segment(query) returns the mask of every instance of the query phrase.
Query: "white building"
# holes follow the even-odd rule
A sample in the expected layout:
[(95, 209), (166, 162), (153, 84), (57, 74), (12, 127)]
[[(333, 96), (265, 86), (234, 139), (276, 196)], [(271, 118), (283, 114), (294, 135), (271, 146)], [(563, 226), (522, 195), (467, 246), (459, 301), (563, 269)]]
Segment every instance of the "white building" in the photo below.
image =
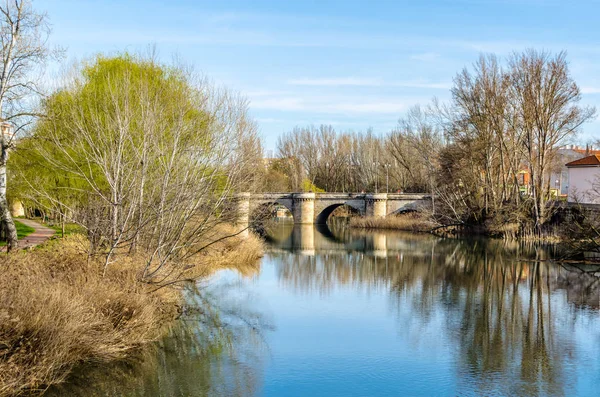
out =
[(586, 204), (600, 204), (600, 154), (594, 154), (565, 164), (568, 169), (569, 180), (568, 189), (568, 202), (576, 202)]

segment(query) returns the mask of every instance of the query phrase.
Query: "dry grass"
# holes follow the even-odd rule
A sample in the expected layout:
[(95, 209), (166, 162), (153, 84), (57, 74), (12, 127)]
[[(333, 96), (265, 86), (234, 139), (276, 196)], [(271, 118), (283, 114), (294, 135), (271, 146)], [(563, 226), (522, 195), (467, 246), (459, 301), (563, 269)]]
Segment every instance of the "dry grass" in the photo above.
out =
[[(251, 232), (247, 232), (228, 238), (219, 241), (193, 258), (194, 266), (191, 270), (194, 279), (207, 277), (219, 270), (226, 269), (234, 269), (245, 275), (255, 274), (259, 269), (259, 264), (258, 260), (264, 255), (264, 245), (262, 241)], [(221, 236), (235, 234), (236, 229), (229, 225), (219, 225), (214, 235), (210, 236), (210, 241), (215, 241)]]
[[(84, 363), (101, 363), (125, 358), (133, 350), (160, 337), (165, 330), (164, 326), (176, 317), (181, 296), (177, 289), (169, 288), (158, 289), (138, 280), (140, 265), (131, 258), (124, 258), (109, 266), (106, 276), (102, 276), (103, 267), (100, 262), (88, 259), (81, 236), (74, 235), (63, 240), (50, 242), (46, 246), (30, 252), (20, 252), (0, 258), (0, 397), (27, 394), (64, 381), (75, 366)], [(191, 270), (200, 278), (223, 267), (234, 267), (245, 273), (258, 267), (253, 265), (262, 254), (262, 243), (251, 235), (248, 239), (237, 238), (227, 239), (212, 246), (197, 257), (197, 263)]]
[(416, 213), (408, 213), (395, 216), (379, 217), (353, 217), (350, 221), (350, 226), (354, 228), (375, 229), (380, 229), (401, 230), (415, 232), (428, 232), (437, 225), (423, 216), (423, 215)]
[(17, 395), (24, 392), (63, 381), (73, 367), (81, 362), (102, 362), (125, 357), (128, 351), (159, 336), (161, 326), (166, 318), (173, 317), (174, 305), (167, 304), (175, 298), (166, 290), (158, 294), (148, 294), (145, 285), (137, 281), (134, 267), (115, 265), (106, 277), (102, 279), (102, 267), (92, 260), (88, 263), (86, 254), (79, 249), (80, 245), (73, 238), (32, 252), (22, 252), (4, 257), (0, 272), (0, 396)]

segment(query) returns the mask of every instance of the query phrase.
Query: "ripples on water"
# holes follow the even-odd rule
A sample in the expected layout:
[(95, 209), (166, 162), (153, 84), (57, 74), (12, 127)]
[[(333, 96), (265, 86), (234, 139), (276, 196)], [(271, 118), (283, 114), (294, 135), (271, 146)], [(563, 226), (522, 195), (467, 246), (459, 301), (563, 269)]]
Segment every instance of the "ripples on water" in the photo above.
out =
[(563, 267), (544, 260), (552, 257), (551, 248), (513, 244), (492, 240), (455, 240), (400, 233), (362, 233), (334, 224), (331, 228), (283, 225), (272, 234), (270, 247), (256, 275), (245, 278), (232, 272), (222, 272), (197, 294), (189, 295), (205, 312), (188, 316), (155, 350), (142, 356), (137, 363), (84, 371), (64, 388), (53, 390), (53, 395), (152, 396), (489, 396), (600, 396), (600, 303), (599, 274), (592, 268)]

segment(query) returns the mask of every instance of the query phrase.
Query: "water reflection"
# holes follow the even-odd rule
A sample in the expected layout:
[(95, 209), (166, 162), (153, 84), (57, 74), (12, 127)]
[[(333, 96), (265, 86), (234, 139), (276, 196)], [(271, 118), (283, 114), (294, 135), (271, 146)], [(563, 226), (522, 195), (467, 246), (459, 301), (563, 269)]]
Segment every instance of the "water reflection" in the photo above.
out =
[(189, 292), (184, 315), (168, 332), (167, 336), (154, 346), (129, 360), (111, 365), (86, 365), (79, 369), (66, 384), (51, 388), (45, 396), (99, 396), (130, 397), (221, 396), (225, 397), (254, 395), (260, 388), (263, 357), (265, 346), (263, 333), (272, 327), (261, 314), (250, 309), (247, 297), (239, 286), (221, 282), (210, 285), (200, 285)]
[(111, 368), (109, 376), (104, 371), (90, 381), (99, 394), (90, 394), (89, 387), (75, 394), (71, 386), (67, 395), (141, 396), (236, 395), (260, 396), (471, 395), (567, 396), (596, 395), (600, 387), (600, 268), (558, 265), (546, 260), (555, 255), (554, 248), (479, 239), (450, 240), (424, 235), (356, 231), (340, 223), (316, 227), (279, 223), (270, 226), (270, 243), (259, 274), (249, 278), (225, 271), (193, 297), (200, 313), (189, 312), (183, 324), (140, 364)]
[[(580, 336), (594, 342), (595, 352), (578, 352), (579, 322), (592, 322), (599, 325), (597, 310), (600, 302), (599, 277), (593, 269), (585, 271), (572, 266), (561, 266), (547, 261), (553, 254), (553, 247), (528, 246), (496, 240), (450, 240), (424, 235), (351, 231), (346, 229), (334, 239), (321, 234), (311, 235), (309, 241), (318, 255), (302, 255), (308, 249), (303, 232), (293, 233), (271, 251), (278, 262), (277, 274), (283, 287), (304, 295), (317, 292), (325, 296), (344, 285), (357, 289), (387, 291), (389, 304), (403, 330), (410, 330), (409, 338), (426, 349), (432, 338), (441, 338), (454, 350), (456, 389), (441, 393), (451, 395), (457, 392), (478, 395), (571, 395), (578, 382), (585, 383), (585, 376), (592, 376), (594, 385), (600, 386), (599, 374), (592, 372), (584, 375), (578, 370), (589, 365), (583, 361), (588, 354), (597, 355), (600, 329), (596, 328)], [(598, 368), (597, 357), (593, 365)]]

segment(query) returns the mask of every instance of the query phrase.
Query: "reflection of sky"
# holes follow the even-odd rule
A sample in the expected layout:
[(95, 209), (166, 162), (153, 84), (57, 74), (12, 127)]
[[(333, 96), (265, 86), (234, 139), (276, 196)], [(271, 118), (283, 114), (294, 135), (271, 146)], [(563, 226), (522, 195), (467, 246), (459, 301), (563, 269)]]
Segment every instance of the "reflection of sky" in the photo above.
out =
[(570, 307), (565, 311), (569, 314), (564, 316), (563, 324), (574, 320), (573, 335), (573, 341), (577, 354), (577, 363), (572, 366), (578, 365), (578, 368), (572, 368), (573, 372), (577, 370), (579, 374), (576, 385), (575, 390), (580, 391), (583, 396), (585, 390), (596, 393), (588, 395), (600, 395), (600, 319), (597, 311), (587, 310), (578, 316), (574, 307)]
[(454, 389), (452, 354), (444, 339), (433, 339), (429, 345), (406, 343), (407, 336), (419, 330), (404, 329), (396, 317), (390, 314), (386, 303), (389, 299), (389, 290), (381, 288), (357, 294), (354, 285), (338, 286), (327, 295), (298, 293), (292, 289), (283, 288), (277, 277), (276, 264), (267, 258), (263, 262), (260, 277), (253, 282), (251, 288), (260, 297), (260, 301), (255, 303), (263, 307), (264, 312), (273, 319), (276, 331), (270, 334), (267, 342), (272, 354), (272, 359), (265, 370), (263, 395), (280, 396), (309, 396), (313, 395), (346, 396), (381, 395), (411, 391), (411, 395), (430, 395), (440, 386), (429, 381), (443, 382), (448, 389)]
[[(510, 360), (503, 369), (481, 373), (481, 369), (472, 367), (463, 359), (469, 346), (460, 346), (462, 327), (473, 327), (461, 323), (464, 309), (463, 295), (454, 306), (442, 300), (439, 285), (424, 286), (421, 280), (396, 293), (391, 293), (388, 283), (362, 280), (368, 287), (356, 280), (346, 283), (335, 283), (324, 293), (313, 286), (306, 290), (282, 280), (282, 256), (266, 256), (263, 260), (259, 277), (241, 282), (242, 288), (254, 298), (247, 303), (270, 318), (276, 329), (267, 335), (270, 357), (265, 365), (262, 396), (355, 396), (388, 395), (432, 396), (437, 395), (497, 395), (520, 394), (527, 389), (533, 395), (597, 396), (600, 389), (600, 317), (597, 311), (578, 308), (567, 302), (565, 290), (555, 290), (548, 301), (544, 291), (543, 308), (552, 315), (545, 322), (544, 332), (553, 337), (547, 339), (549, 360), (559, 361), (556, 383), (548, 389), (546, 380), (539, 379), (537, 385), (526, 385), (520, 378), (522, 348), (506, 346), (504, 351), (509, 351)], [(529, 291), (527, 282), (522, 282), (519, 296), (523, 302), (524, 316), (528, 308)], [(221, 275), (224, 280), (238, 279), (235, 273), (228, 272)], [(310, 283), (317, 283), (322, 275), (313, 274)], [(317, 264), (324, 259), (318, 256)]]

